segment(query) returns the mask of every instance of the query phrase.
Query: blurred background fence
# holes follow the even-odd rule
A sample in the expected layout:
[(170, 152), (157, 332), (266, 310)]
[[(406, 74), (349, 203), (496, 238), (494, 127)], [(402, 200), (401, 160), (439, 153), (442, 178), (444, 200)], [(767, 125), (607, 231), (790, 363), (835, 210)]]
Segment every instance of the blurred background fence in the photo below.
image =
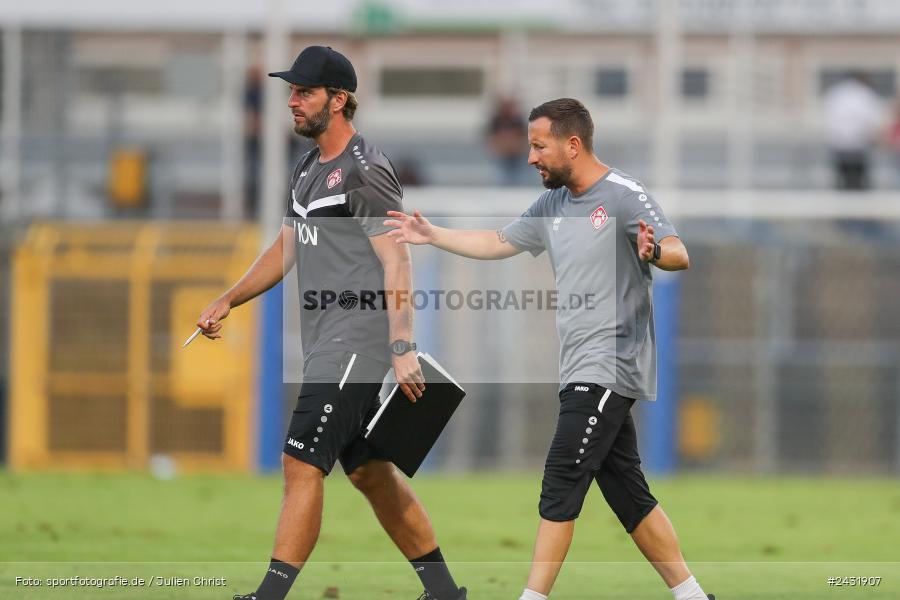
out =
[[(900, 472), (900, 305), (894, 300), (900, 296), (900, 206), (892, 195), (803, 194), (794, 192), (730, 195), (700, 191), (656, 195), (683, 237), (692, 257), (689, 271), (672, 275), (655, 270), (655, 308), (660, 360), (660, 400), (637, 407), (645, 463), (657, 472), (678, 468), (722, 469), (731, 472), (813, 472), (817, 473)], [(553, 431), (557, 407), (555, 383), (519, 385), (479, 384), (449, 434), (440, 459), (455, 467), (540, 467)], [(511, 340), (494, 314), (481, 310), (469, 324), (446, 319), (431, 339), (439, 348), (442, 339), (453, 338), (442, 351), (484, 354), (477, 381), (492, 381), (490, 371), (500, 363), (526, 364), (554, 340), (539, 339), (533, 331), (518, 331)], [(514, 202), (512, 193), (475, 193), (465, 201), (452, 203), (464, 191), (431, 189), (409, 202), (429, 214), (466, 214), (457, 222), (472, 227), (472, 214), (510, 214), (528, 201)], [(419, 274), (438, 273), (443, 285), (457, 275), (462, 259), (446, 255), (426, 255), (437, 263), (416, 264)], [(504, 265), (482, 282), (469, 282), (470, 290), (502, 286)]]
[(177, 462), (180, 468), (248, 468), (252, 460), (251, 410), (254, 384), (254, 311), (236, 313), (225, 343), (204, 345), (175, 357), (180, 341), (192, 332), (198, 305), (204, 305), (254, 259), (258, 244), (256, 228), (199, 222), (188, 225), (117, 222), (97, 225), (40, 224), (31, 227), (12, 260), (11, 405), (9, 426), (11, 463), (15, 468), (112, 467), (144, 468), (155, 454)]
[[(814, 200), (794, 199), (817, 214), (793, 217), (766, 215), (763, 209), (749, 219), (673, 214), (672, 218), (691, 251), (691, 270), (674, 276), (657, 272), (657, 325), (660, 331), (660, 401), (638, 408), (647, 463), (664, 471), (677, 467), (753, 472), (900, 472), (900, 282), (900, 248), (897, 244), (900, 210), (885, 199), (858, 199), (864, 210), (884, 210), (882, 219), (839, 218), (850, 198), (825, 194)], [(262, 345), (281, 346), (280, 338), (264, 339), (255, 324), (265, 304), (237, 309), (228, 320), (224, 343), (200, 339), (186, 351), (178, 351), (200, 309), (251, 263), (258, 243), (255, 229), (198, 222), (184, 223), (40, 224), (31, 227), (13, 258), (11, 460), (14, 467), (111, 466), (143, 467), (154, 454), (174, 459), (180, 468), (246, 468), (276, 464), (284, 427), (295, 402), (296, 385), (285, 385), (282, 393), (263, 398), (254, 378), (282, 381), (281, 363), (264, 363)], [(430, 460), (433, 469), (531, 468), (540, 466), (556, 420), (556, 383), (471, 383), (468, 397)], [(439, 319), (418, 335), (435, 355), (471, 354), (472, 381), (496, 381), (498, 365), (528, 364), (534, 354), (555, 346), (555, 339), (539, 339), (538, 328), (509, 337), (494, 311), (474, 311), (467, 320)], [(453, 256), (415, 252), (418, 286), (424, 277), (447, 287), (465, 262)], [(424, 189), (415, 205), (438, 215), (458, 211), (445, 201), (458, 195), (460, 189)], [(511, 209), (508, 191), (495, 198), (486, 190), (478, 200), (482, 214), (504, 214)], [(504, 266), (498, 263), (495, 274), (467, 284), (474, 290), (502, 286)], [(257, 423), (257, 415), (266, 412), (280, 423)], [(698, 193), (693, 210), (713, 199)], [(673, 209), (688, 200), (673, 194)], [(275, 433), (260, 439), (260, 425)], [(524, 190), (519, 209), (531, 200)], [(760, 194), (755, 203), (774, 199)]]
[[(12, 467), (145, 467), (158, 455), (184, 469), (276, 467), (281, 433), (296, 396), (295, 386), (272, 387), (281, 358), (278, 291), (229, 319), (229, 337), (214, 349), (204, 339), (188, 353), (175, 354), (201, 308), (240, 274), (280, 221), (290, 167), (305, 145), (290, 129), (284, 86), (264, 73), (287, 66), (301, 47), (324, 42), (348, 54), (360, 74), (358, 129), (390, 155), (405, 185), (407, 205), (446, 216), (517, 215), (542, 191), (526, 165), (523, 120), (530, 107), (553, 97), (581, 98), (596, 120), (595, 148), (601, 159), (644, 180), (677, 226), (692, 254), (688, 272), (656, 281), (661, 337), (661, 402), (638, 410), (647, 463), (659, 473), (681, 468), (758, 472), (900, 472), (900, 282), (900, 116), (898, 96), (900, 5), (890, 0), (823, 0), (819, 2), (561, 0), (553, 5), (525, 0), (497, 3), (422, 0), (301, 2), (156, 2), (149, 4), (36, 0), (0, 6), (0, 109), (0, 434)], [(556, 417), (555, 385), (476, 385), (430, 460), (432, 469), (529, 468), (541, 465)], [(852, 72), (866, 83), (865, 180), (847, 184), (836, 156), (832, 93)], [(435, 280), (447, 265), (419, 260), (417, 280)]]

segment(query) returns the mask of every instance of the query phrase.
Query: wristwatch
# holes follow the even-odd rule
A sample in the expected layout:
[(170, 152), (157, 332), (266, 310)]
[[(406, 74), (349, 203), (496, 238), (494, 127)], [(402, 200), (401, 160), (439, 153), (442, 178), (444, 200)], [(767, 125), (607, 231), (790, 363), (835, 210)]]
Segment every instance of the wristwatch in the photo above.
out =
[(652, 263), (656, 263), (661, 257), (661, 247), (659, 243), (654, 243), (654, 249), (652, 257), (650, 261)]
[(390, 345), (391, 352), (395, 355), (401, 356), (411, 351), (415, 351), (417, 348), (416, 344), (403, 340), (394, 340)]

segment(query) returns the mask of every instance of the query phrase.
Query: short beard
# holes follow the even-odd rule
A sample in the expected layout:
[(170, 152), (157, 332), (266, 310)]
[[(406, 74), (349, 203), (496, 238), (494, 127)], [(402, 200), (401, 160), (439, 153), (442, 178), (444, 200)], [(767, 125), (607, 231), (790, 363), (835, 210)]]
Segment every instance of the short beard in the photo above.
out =
[(567, 185), (571, 179), (572, 171), (571, 166), (565, 166), (555, 170), (547, 169), (548, 175), (546, 179), (542, 178), (542, 183), (546, 189), (558, 189)]
[(306, 117), (305, 124), (296, 124), (294, 128), (295, 132), (300, 135), (309, 138), (315, 138), (326, 132), (331, 120), (331, 115), (328, 103), (319, 113)]

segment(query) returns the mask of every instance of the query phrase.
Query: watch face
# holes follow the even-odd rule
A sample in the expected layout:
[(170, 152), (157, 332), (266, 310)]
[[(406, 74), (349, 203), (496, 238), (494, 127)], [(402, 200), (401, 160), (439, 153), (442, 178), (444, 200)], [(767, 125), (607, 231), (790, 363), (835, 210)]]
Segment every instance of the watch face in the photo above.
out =
[(416, 350), (416, 344), (412, 343), (402, 340), (398, 340), (391, 343), (390, 346), (392, 352), (397, 355), (402, 355), (410, 351)]

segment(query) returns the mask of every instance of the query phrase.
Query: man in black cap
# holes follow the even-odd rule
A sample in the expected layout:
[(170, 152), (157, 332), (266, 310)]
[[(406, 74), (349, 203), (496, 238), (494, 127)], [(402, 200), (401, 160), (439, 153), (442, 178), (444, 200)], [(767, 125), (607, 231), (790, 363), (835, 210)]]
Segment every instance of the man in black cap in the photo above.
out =
[[(426, 510), (392, 463), (379, 457), (363, 436), (377, 409), (382, 380), (392, 366), (403, 393), (414, 403), (426, 386), (412, 344), (411, 263), (408, 249), (389, 238), (383, 222), (389, 210), (402, 211), (402, 190), (389, 160), (357, 132), (351, 123), (357, 108), (355, 71), (347, 58), (329, 47), (311, 46), (302, 51), (289, 71), (269, 73), (288, 82), (291, 91), (288, 105), (293, 115), (295, 132), (316, 141), (316, 146), (301, 158), (293, 173), (285, 221), (276, 240), (235, 285), (203, 311), (197, 323), (208, 338), (219, 338), (223, 320), (232, 309), (274, 286), (297, 263), (305, 376), (283, 449), (284, 495), (270, 566), (257, 591), (234, 599), (255, 600), (283, 600), (317, 542), (322, 516), (324, 479), (338, 458), (351, 481), (368, 499), (380, 523), (416, 571), (426, 589), (419, 599), (465, 600), (467, 590), (456, 586), (443, 558)], [(371, 295), (389, 300), (376, 307)]]

